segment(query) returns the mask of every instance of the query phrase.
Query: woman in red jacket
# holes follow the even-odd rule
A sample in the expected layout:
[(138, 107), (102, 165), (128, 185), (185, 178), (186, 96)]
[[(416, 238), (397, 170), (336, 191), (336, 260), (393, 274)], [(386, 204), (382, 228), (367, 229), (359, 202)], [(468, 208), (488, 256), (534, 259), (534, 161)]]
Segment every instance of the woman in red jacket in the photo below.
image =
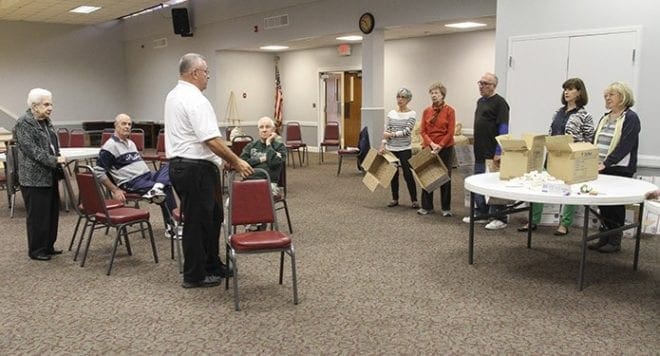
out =
[[(436, 82), (429, 87), (429, 92), (432, 102), (432, 106), (426, 108), (423, 112), (421, 124), (422, 147), (428, 147), (441, 158), (448, 170), (448, 174), (451, 176), (452, 159), (454, 147), (455, 115), (455, 110), (450, 106), (445, 103), (446, 89), (442, 83)], [(441, 186), (441, 203), (442, 215), (445, 217), (451, 217), (451, 181), (449, 181)], [(422, 190), (422, 208), (416, 212), (421, 215), (426, 215), (433, 212), (433, 192), (429, 192)]]

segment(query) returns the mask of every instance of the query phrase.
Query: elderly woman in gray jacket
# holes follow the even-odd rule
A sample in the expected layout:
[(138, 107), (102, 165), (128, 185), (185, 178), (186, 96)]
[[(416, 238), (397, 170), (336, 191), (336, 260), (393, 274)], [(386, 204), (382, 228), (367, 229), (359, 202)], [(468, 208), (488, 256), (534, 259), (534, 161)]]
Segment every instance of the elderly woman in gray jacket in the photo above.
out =
[(65, 158), (59, 155), (59, 147), (56, 133), (50, 121), (53, 106), (51, 91), (39, 88), (35, 88), (29, 92), (27, 102), (29, 109), (17, 121), (15, 128), (18, 152), (18, 171), (19, 181), (27, 212), (26, 225), (27, 223), (28, 254), (31, 259), (42, 261), (51, 260), (51, 255), (59, 254), (63, 251), (54, 249), (54, 244), (57, 238), (59, 212), (58, 171), (58, 165), (65, 162)]

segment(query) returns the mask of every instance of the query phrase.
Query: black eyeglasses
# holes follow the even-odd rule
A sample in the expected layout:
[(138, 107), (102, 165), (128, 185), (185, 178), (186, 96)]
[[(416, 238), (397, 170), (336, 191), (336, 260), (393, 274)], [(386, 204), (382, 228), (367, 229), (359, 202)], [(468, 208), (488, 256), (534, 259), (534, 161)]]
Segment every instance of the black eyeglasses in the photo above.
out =
[(494, 83), (487, 82), (483, 81), (478, 81), (477, 84), (481, 86), (494, 85)]

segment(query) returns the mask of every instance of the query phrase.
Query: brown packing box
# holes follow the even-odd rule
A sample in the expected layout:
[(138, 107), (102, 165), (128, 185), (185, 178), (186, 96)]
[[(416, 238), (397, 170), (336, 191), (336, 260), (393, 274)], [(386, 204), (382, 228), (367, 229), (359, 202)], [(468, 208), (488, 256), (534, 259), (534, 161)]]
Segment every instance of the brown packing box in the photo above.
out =
[(547, 170), (550, 175), (562, 180), (567, 184), (574, 184), (594, 180), (598, 178), (598, 150), (596, 146), (590, 143), (582, 142), (574, 143), (571, 135), (561, 135), (559, 136), (551, 136), (546, 138), (546, 146), (548, 150), (548, 155)]
[(447, 168), (437, 154), (431, 152), (430, 148), (425, 148), (418, 153), (409, 160), (410, 165), (412, 170), (413, 176), (416, 181), (422, 188), (428, 192), (431, 192), (437, 189), (450, 180)]
[(522, 139), (515, 139), (510, 135), (501, 135), (496, 138), (502, 149), (502, 153), (500, 167), (500, 179), (505, 180), (519, 177), (533, 170), (541, 171), (543, 169), (544, 149), (544, 143), (546, 135), (526, 133), (522, 135)]
[(396, 173), (398, 169), (398, 158), (391, 153), (386, 151), (383, 155), (378, 154), (378, 150), (371, 148), (362, 162), (362, 166), (366, 173), (362, 180), (369, 190), (373, 192), (379, 184), (384, 188), (388, 187), (392, 178)]

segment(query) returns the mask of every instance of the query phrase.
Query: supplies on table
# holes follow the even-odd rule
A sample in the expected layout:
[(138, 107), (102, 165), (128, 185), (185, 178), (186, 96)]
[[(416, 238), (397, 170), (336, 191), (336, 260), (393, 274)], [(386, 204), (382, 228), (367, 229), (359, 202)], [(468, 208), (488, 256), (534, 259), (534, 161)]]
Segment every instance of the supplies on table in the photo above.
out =
[(508, 181), (506, 186), (519, 186), (533, 191), (546, 193), (556, 195), (568, 196), (571, 192), (571, 188), (561, 180), (554, 177), (547, 172), (546, 171), (540, 172), (534, 170), (519, 177), (514, 178)]
[(437, 189), (450, 180), (448, 173), (448, 169), (438, 155), (438, 154), (432, 152), (429, 147), (423, 149), (409, 160), (414, 179), (422, 188), (428, 192), (431, 192)]
[(547, 136), (545, 142), (548, 154), (547, 170), (551, 175), (563, 180), (568, 184), (574, 184), (589, 181), (596, 180), (598, 176), (598, 149), (594, 144), (583, 142), (573, 142), (573, 137), (569, 135)]
[(510, 135), (501, 135), (496, 138), (501, 147), (502, 151), (500, 167), (500, 179), (506, 180), (520, 176), (533, 170), (540, 171), (543, 169), (544, 150), (544, 143), (547, 135), (526, 133), (522, 135), (522, 139), (515, 139)]
[(385, 188), (389, 186), (392, 178), (396, 173), (398, 169), (399, 161), (397, 157), (389, 151), (385, 151), (383, 154), (379, 154), (377, 150), (370, 148), (362, 163), (362, 167), (366, 173), (362, 181), (371, 192), (375, 191), (376, 187), (379, 185)]

